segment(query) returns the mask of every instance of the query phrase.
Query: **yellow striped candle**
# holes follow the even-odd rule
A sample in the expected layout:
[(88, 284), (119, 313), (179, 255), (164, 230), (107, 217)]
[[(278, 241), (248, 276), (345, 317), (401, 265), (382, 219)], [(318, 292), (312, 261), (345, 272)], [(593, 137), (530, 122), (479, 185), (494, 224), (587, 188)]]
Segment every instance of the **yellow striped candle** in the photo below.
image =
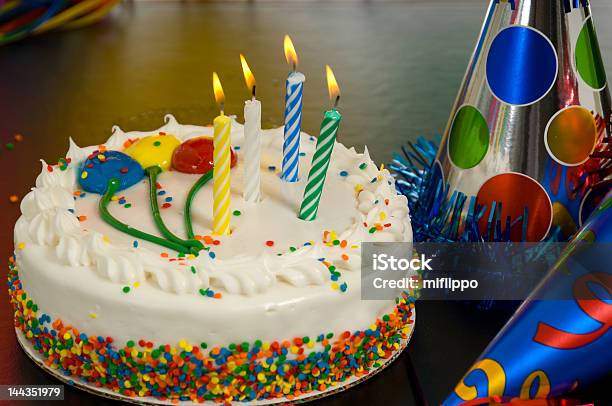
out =
[(213, 233), (217, 235), (230, 235), (230, 172), (231, 160), (230, 137), (230, 118), (224, 114), (223, 108), (224, 104), (224, 95), (218, 75), (213, 71), (213, 87), (216, 101), (222, 113), (213, 120), (214, 131), (213, 146), (213, 161), (214, 165), (213, 170)]

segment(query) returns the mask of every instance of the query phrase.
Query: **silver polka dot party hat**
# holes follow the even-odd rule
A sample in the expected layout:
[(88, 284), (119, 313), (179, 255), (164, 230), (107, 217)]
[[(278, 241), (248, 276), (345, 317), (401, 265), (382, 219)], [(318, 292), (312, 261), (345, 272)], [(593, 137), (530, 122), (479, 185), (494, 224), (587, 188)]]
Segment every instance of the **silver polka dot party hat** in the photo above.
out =
[(460, 241), (538, 241), (549, 238), (566, 240), (578, 229), (610, 188), (612, 169), (612, 152), (610, 148), (610, 95), (590, 7), (586, 0), (491, 0), (481, 31), (437, 151), (430, 142), (419, 141), (404, 150), (404, 156), (396, 158), (393, 168), (399, 173), (399, 191), (408, 195), (415, 224), (415, 236), (419, 240)]

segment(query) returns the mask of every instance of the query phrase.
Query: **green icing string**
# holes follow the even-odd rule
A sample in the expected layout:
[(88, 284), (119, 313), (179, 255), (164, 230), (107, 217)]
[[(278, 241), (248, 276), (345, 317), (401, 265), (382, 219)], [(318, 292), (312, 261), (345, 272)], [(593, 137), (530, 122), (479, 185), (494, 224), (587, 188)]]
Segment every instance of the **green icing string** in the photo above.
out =
[(202, 175), (198, 181), (194, 184), (188, 195), (185, 205), (184, 216), (184, 220), (187, 232), (188, 238), (192, 239), (196, 237), (194, 233), (191, 216), (191, 207), (196, 194), (206, 183), (212, 179), (213, 175), (213, 171), (211, 170)]
[(183, 240), (172, 233), (165, 225), (160, 213), (157, 198), (157, 178), (162, 169), (156, 165), (146, 168), (145, 171), (149, 177), (150, 203), (154, 221), (161, 234), (168, 240), (177, 244), (179, 244), (185, 247), (190, 251), (195, 254), (205, 247), (203, 245), (200, 241), (193, 239), (193, 235), (189, 235), (189, 228), (188, 231), (188, 236), (189, 240)]
[(99, 204), (99, 210), (101, 218), (108, 224), (118, 230), (132, 236), (176, 251), (185, 254), (189, 253), (189, 249), (181, 244), (166, 240), (131, 227), (115, 218), (108, 210), (108, 205), (115, 193), (120, 188), (120, 181), (115, 178), (109, 180), (106, 192), (102, 197)]

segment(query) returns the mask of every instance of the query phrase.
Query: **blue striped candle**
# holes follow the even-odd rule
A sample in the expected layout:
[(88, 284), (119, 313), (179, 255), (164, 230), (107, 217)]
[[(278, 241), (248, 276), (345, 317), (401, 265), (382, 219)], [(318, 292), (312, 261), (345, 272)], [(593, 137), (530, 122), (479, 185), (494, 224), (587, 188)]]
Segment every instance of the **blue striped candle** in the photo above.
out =
[(289, 75), (286, 82), (285, 113), (284, 136), (282, 170), (281, 179), (287, 182), (298, 182), (301, 120), (302, 112), (302, 102), (303, 84), (306, 78), (302, 73), (293, 71)]

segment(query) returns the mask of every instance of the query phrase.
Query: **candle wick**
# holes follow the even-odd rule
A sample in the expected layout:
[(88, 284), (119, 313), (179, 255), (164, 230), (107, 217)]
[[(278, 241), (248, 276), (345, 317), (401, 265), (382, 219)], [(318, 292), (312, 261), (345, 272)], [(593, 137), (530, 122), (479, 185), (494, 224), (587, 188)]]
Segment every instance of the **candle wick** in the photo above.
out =
[(293, 72), (296, 72), (297, 68), (297, 66), (295, 62), (292, 63), (292, 68)]
[(252, 98), (254, 101), (256, 94), (256, 85), (253, 85), (252, 88)]
[(335, 110), (337, 107), (340, 99), (340, 95), (337, 95), (334, 102), (333, 107)]

